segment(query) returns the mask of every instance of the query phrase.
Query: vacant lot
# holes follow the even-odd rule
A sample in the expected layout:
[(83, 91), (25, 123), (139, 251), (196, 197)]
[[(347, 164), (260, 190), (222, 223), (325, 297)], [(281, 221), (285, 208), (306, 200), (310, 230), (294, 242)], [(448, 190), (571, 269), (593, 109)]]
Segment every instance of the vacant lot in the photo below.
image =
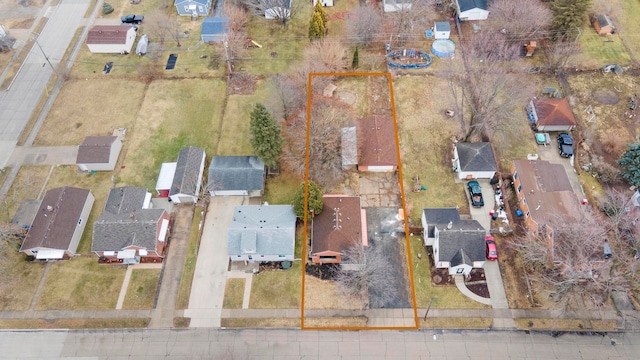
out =
[(130, 128), (134, 122), (144, 96), (145, 85), (141, 82), (109, 79), (99, 80), (94, 79), (89, 83), (83, 79), (66, 82), (55, 102), (35, 140), (35, 145), (79, 145), (87, 135), (111, 135), (114, 128), (123, 127)]
[[(326, 280), (322, 280), (316, 277), (309, 275), (305, 275), (305, 303), (304, 307), (306, 310), (317, 309), (353, 309), (357, 310), (365, 308), (365, 303), (366, 299), (361, 299), (354, 297), (348, 295), (339, 290), (338, 286), (335, 281)], [(309, 318), (305, 317), (305, 322)]]
[(56, 309), (75, 310), (102, 309), (115, 309), (122, 282), (126, 271), (122, 266), (100, 265), (95, 257), (77, 257), (67, 261), (53, 263), (35, 309), (42, 310)]
[(176, 161), (180, 149), (188, 145), (203, 147), (210, 157), (214, 152), (224, 97), (224, 82), (217, 80), (186, 79), (182, 80), (158, 80), (150, 84), (131, 133), (128, 133), (126, 156), (117, 184), (143, 186), (153, 190), (162, 162)]
[(132, 271), (129, 284), (123, 305), (123, 309), (152, 309), (154, 306), (155, 299), (161, 273), (161, 269), (137, 269)]

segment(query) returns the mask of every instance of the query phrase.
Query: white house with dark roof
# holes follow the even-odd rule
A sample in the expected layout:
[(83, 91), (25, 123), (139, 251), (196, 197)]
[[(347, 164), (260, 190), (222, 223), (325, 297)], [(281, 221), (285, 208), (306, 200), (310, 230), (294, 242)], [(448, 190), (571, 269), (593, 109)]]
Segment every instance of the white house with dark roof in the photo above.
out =
[(435, 227), (438, 226), (441, 228), (447, 227), (449, 223), (457, 223), (461, 221), (458, 209), (456, 208), (424, 208), (421, 218), (421, 223), (423, 228), (424, 246), (433, 246), (435, 239)]
[(110, 171), (114, 170), (120, 153), (122, 148), (122, 140), (117, 136), (89, 136), (84, 139), (83, 143), (78, 146), (78, 152), (76, 160), (76, 164), (81, 171)]
[(246, 205), (235, 207), (232, 221), (228, 229), (228, 253), (231, 261), (256, 261), (260, 262), (275, 261), (294, 261), (296, 216), (291, 205)]
[(211, 196), (248, 196), (253, 197), (262, 196), (264, 189), (266, 173), (265, 163), (256, 156), (214, 156), (210, 164), (207, 189)]
[(475, 220), (451, 220), (446, 224), (434, 224), (433, 231), (433, 257), (436, 268), (447, 268), (450, 275), (468, 275), (473, 268), (482, 268), (486, 259), (486, 255), (485, 251), (486, 247), (485, 242), (486, 230)]
[(136, 29), (130, 25), (95, 25), (88, 31), (86, 43), (91, 53), (105, 53), (109, 54), (130, 53), (136, 38)]
[(75, 255), (79, 243), (94, 202), (94, 197), (90, 190), (71, 187), (66, 186), (52, 189), (46, 192), (25, 238), (21, 246), (20, 251), (37, 259), (48, 260), (61, 259)]
[(484, 20), (488, 18), (489, 13), (487, 0), (456, 0), (456, 5), (458, 16), (461, 21)]
[(153, 209), (151, 201), (151, 194), (145, 188), (128, 186), (111, 189), (102, 213), (94, 223), (93, 229), (92, 246), (91, 250), (104, 261), (118, 263), (159, 262), (163, 260), (168, 236), (170, 219), (168, 213), (163, 209)]
[(204, 149), (196, 147), (190, 146), (180, 151), (177, 161), (175, 173), (173, 177), (172, 185), (169, 194), (169, 199), (174, 203), (194, 203), (198, 201), (203, 177), (206, 156)]
[(490, 142), (478, 142), (474, 143), (462, 142), (456, 142), (454, 145), (454, 153), (453, 166), (458, 175), (458, 179), (489, 179), (493, 177), (497, 170), (496, 160)]
[(174, 5), (176, 8), (178, 15), (185, 16), (207, 16), (212, 8), (212, 0), (175, 0)]

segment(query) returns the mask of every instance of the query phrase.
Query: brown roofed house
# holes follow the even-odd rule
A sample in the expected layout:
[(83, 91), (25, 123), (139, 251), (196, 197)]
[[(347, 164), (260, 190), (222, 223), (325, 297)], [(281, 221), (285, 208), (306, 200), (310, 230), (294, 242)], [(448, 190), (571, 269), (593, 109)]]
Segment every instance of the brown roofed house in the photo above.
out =
[(122, 143), (119, 137), (115, 136), (90, 136), (85, 138), (82, 144), (78, 148), (78, 153), (76, 163), (81, 171), (110, 171), (114, 170), (122, 147)]
[(533, 110), (535, 121), (538, 131), (571, 131), (576, 127), (577, 123), (572, 111), (571, 107), (567, 98), (543, 98), (539, 99), (534, 99), (530, 102)]
[(310, 257), (312, 262), (317, 264), (330, 263), (339, 263), (344, 262), (348, 263), (348, 259), (343, 259), (344, 252), (348, 249), (354, 246), (361, 246), (366, 243), (366, 221), (364, 213), (360, 206), (360, 199), (358, 196), (336, 195), (325, 195), (323, 198), (324, 205), (321, 213), (313, 218), (313, 225)]
[(61, 187), (47, 191), (21, 247), (20, 251), (26, 254), (43, 260), (60, 259), (74, 255), (82, 235), (94, 201), (94, 197), (89, 190), (71, 187)]
[(398, 165), (398, 157), (396, 143), (395, 127), (393, 118), (384, 116), (374, 115), (357, 120), (357, 131), (359, 154), (358, 167), (358, 171), (392, 172), (396, 170)]
[(136, 28), (129, 25), (95, 25), (89, 31), (87, 37), (87, 45), (91, 53), (108, 53), (112, 54), (129, 53), (132, 48), (136, 38)]

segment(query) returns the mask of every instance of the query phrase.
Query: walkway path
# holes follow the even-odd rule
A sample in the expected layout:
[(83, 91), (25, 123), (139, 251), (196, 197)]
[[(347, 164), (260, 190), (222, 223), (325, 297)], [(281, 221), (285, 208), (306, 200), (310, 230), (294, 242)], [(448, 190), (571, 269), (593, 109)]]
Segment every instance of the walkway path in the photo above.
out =
[(154, 263), (150, 263), (146, 264), (142, 264), (132, 265), (127, 266), (127, 270), (125, 274), (125, 277), (123, 281), (117, 303), (116, 308), (118, 310), (122, 309), (131, 277), (133, 270), (150, 269), (162, 269), (162, 264)]
[(479, 296), (468, 289), (465, 283), (464, 275), (454, 275), (454, 279), (456, 286), (461, 293), (475, 301), (487, 305), (491, 305), (491, 299)]
[(194, 206), (177, 205), (173, 207), (174, 221), (168, 250), (161, 278), (160, 286), (156, 306), (149, 327), (154, 328), (169, 328), (173, 326), (173, 320), (175, 312), (176, 302), (185, 261), (186, 257), (194, 211)]

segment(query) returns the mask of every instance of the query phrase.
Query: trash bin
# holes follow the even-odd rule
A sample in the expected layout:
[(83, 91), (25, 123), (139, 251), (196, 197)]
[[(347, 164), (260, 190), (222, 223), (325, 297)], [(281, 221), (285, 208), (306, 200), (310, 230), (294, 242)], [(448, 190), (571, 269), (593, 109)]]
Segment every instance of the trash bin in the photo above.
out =
[(517, 208), (516, 212), (515, 212), (518, 217), (521, 217), (523, 214), (522, 210), (518, 209)]

